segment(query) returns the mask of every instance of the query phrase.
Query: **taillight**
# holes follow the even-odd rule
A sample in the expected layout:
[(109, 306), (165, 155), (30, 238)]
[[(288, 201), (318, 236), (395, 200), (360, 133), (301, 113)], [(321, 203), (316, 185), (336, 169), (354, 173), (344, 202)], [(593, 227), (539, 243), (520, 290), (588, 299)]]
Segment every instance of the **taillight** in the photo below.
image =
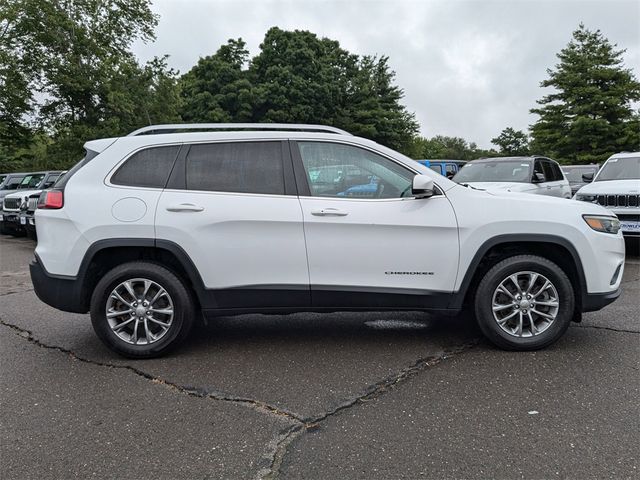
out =
[(63, 207), (64, 203), (64, 198), (62, 190), (48, 190), (50, 191), (45, 191), (40, 195), (38, 203), (37, 208), (42, 209), (59, 209)]

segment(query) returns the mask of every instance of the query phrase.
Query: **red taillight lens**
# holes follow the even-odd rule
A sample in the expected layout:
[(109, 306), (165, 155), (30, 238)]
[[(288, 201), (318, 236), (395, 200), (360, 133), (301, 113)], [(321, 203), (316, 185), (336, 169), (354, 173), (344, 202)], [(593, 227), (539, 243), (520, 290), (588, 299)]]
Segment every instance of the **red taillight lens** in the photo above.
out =
[(64, 200), (63, 191), (59, 190), (53, 190), (49, 191), (46, 191), (42, 193), (39, 199), (38, 206), (39, 209), (58, 209), (62, 208), (64, 204)]

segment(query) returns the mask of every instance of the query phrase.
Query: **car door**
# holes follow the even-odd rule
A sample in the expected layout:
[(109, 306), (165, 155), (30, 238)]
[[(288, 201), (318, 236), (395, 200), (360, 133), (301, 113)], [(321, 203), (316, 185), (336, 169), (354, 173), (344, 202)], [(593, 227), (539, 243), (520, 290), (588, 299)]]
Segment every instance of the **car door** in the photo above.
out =
[(565, 176), (558, 163), (554, 161), (550, 161), (552, 169), (554, 173), (554, 180), (557, 186), (557, 191), (556, 195), (561, 198), (572, 198), (572, 193), (570, 184), (568, 180)]
[[(456, 218), (451, 204), (442, 192), (428, 199), (414, 199), (411, 194), (412, 180), (416, 173), (403, 164), (372, 150), (348, 143), (310, 140), (292, 142), (294, 165), (303, 215), (313, 306), (328, 308), (392, 308), (401, 307), (410, 308), (446, 306), (449, 294), (454, 288), (459, 251)], [(339, 175), (319, 182), (321, 172), (357, 169), (363, 178), (374, 176), (377, 180), (375, 189), (370, 189), (366, 195), (351, 196), (345, 193), (362, 181), (357, 177), (350, 179)]]
[(183, 250), (194, 264), (202, 278), (208, 303), (204, 308), (218, 309), (280, 307), (308, 307), (310, 303), (307, 261), (301, 210), (295, 189), (288, 142), (279, 140), (271, 141), (257, 140), (253, 141), (219, 142), (186, 145), (180, 155), (166, 189), (162, 193), (156, 212), (156, 235), (158, 243), (172, 242)]

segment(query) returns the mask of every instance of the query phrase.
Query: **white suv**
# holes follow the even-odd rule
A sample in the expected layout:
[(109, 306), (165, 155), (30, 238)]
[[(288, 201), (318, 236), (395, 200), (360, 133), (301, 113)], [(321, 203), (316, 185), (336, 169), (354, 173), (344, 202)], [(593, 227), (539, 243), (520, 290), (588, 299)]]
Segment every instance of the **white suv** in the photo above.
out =
[(517, 192), (558, 197), (568, 199), (572, 196), (570, 184), (556, 161), (546, 157), (530, 156), (532, 157), (504, 157), (484, 158), (467, 162), (452, 179), (455, 182), (483, 190)]
[(456, 313), (466, 305), (472, 307), (484, 334), (501, 348), (527, 350), (542, 348), (556, 341), (582, 312), (600, 309), (618, 298), (624, 262), (624, 243), (617, 219), (601, 206), (525, 194), (484, 192), (461, 186), (406, 157), (373, 142), (330, 127), (304, 125), (216, 124), (151, 126), (124, 137), (86, 142), (86, 156), (53, 189), (42, 194), (36, 216), (39, 243), (30, 269), (36, 293), (46, 303), (67, 312), (90, 312), (96, 334), (113, 350), (130, 357), (149, 357), (161, 354), (185, 337), (198, 312), (211, 316), (253, 312), (268, 313), (358, 310), (431, 310)]
[(600, 204), (616, 214), (620, 221), (622, 233), (626, 237), (640, 238), (640, 152), (613, 154), (605, 163), (593, 179), (593, 174), (583, 175), (583, 180), (593, 182), (581, 188), (576, 194), (576, 200)]

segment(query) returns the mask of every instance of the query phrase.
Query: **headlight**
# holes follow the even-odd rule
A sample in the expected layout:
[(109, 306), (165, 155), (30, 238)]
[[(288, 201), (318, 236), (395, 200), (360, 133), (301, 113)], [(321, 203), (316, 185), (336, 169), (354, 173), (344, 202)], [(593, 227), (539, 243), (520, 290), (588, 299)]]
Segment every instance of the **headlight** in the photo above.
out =
[(615, 217), (594, 215), (582, 215), (587, 224), (593, 229), (600, 232), (606, 233), (617, 234), (620, 229), (620, 224), (619, 219)]
[(576, 194), (576, 200), (581, 201), (591, 202), (593, 203), (597, 201), (597, 195), (583, 194)]

